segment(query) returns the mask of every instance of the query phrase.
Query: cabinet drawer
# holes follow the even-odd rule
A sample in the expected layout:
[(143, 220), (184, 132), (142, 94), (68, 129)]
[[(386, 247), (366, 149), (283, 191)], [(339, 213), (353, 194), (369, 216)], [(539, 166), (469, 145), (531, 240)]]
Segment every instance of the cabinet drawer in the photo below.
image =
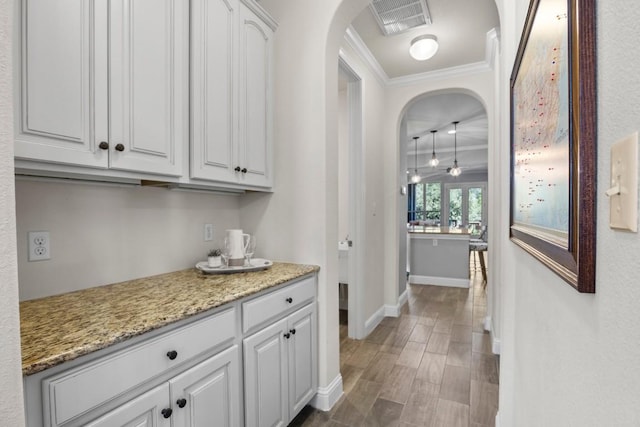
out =
[(316, 294), (315, 283), (315, 277), (310, 277), (279, 290), (251, 300), (242, 304), (243, 324), (243, 332), (245, 333), (269, 320), (273, 320), (293, 310), (314, 299)]
[(142, 383), (153, 378), (199, 354), (215, 347), (225, 342), (233, 340), (235, 336), (235, 308), (232, 308), (140, 344), (101, 358), (43, 381), (43, 399), (45, 407), (45, 414), (50, 414), (50, 419), (44, 421), (46, 426), (58, 426), (96, 407)]

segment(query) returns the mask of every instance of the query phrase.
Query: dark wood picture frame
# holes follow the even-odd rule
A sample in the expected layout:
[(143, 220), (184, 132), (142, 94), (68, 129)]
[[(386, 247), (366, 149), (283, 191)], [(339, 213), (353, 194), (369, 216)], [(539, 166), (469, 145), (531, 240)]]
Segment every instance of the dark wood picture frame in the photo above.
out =
[(516, 191), (522, 192), (522, 178), (516, 181), (516, 128), (521, 125), (515, 98), (523, 94), (514, 92), (518, 79), (522, 78), (521, 64), (528, 48), (536, 50), (536, 46), (528, 46), (540, 5), (550, 1), (557, 4), (557, 0), (531, 0), (522, 37), (519, 46), (511, 78), (511, 205), (510, 236), (511, 240), (539, 260), (581, 293), (595, 293), (596, 215), (596, 156), (597, 152), (596, 89), (596, 15), (595, 0), (567, 0), (567, 15), (557, 16), (558, 20), (566, 18), (567, 32), (566, 36), (568, 48), (563, 54), (568, 66), (567, 93), (560, 93), (556, 104), (568, 106), (568, 164), (566, 168), (568, 184), (568, 203), (566, 211), (560, 210), (567, 215), (566, 241), (562, 244), (545, 238), (532, 227), (515, 220), (517, 207), (514, 200)]

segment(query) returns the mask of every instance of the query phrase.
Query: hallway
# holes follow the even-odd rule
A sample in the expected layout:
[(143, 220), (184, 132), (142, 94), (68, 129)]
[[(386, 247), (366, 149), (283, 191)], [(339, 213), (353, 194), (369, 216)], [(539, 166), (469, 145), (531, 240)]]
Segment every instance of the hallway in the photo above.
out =
[(492, 355), (489, 333), (483, 330), (483, 321), (486, 314), (486, 293), (482, 286), (482, 277), (479, 271), (472, 273), (473, 285), (470, 289), (409, 285), (409, 297), (399, 318), (386, 317), (365, 340), (357, 341), (346, 337), (347, 326), (341, 323), (341, 341), (340, 350), (344, 395), (330, 412), (324, 413), (308, 407), (292, 422), (291, 426), (377, 426), (482, 427), (493, 426), (498, 403), (498, 356)]

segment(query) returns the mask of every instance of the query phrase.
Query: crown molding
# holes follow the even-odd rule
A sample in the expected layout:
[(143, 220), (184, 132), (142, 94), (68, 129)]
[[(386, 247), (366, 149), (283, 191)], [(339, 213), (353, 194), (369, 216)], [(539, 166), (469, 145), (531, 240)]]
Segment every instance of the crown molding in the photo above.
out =
[(349, 46), (353, 49), (360, 58), (366, 65), (381, 85), (386, 86), (389, 78), (374, 56), (352, 26), (349, 26), (346, 31), (345, 36), (345, 40)]
[(383, 86), (392, 87), (410, 85), (423, 82), (425, 80), (439, 80), (486, 72), (492, 70), (492, 66), (499, 44), (499, 29), (495, 28), (489, 31), (486, 36), (485, 59), (484, 61), (443, 69), (410, 75), (390, 79), (377, 60), (352, 26), (349, 26), (346, 31), (345, 40)]
[(393, 87), (410, 85), (420, 83), (426, 80), (441, 80), (484, 72), (492, 70), (491, 68), (486, 62), (482, 61), (482, 62), (473, 63), (469, 64), (416, 74), (391, 79), (385, 84), (389, 87)]
[(499, 28), (496, 27), (487, 32), (486, 36), (485, 53), (485, 61), (492, 69), (494, 63), (497, 52), (499, 48), (499, 44), (500, 38)]

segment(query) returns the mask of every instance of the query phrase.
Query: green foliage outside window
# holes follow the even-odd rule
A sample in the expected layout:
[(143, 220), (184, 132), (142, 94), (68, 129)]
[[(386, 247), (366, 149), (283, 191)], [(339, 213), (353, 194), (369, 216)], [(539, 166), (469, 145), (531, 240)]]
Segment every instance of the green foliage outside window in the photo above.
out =
[(436, 222), (440, 222), (441, 207), (441, 183), (420, 183), (415, 185), (415, 220), (433, 220)]
[(469, 188), (469, 195), (468, 218), (468, 223), (482, 223), (482, 188)]

